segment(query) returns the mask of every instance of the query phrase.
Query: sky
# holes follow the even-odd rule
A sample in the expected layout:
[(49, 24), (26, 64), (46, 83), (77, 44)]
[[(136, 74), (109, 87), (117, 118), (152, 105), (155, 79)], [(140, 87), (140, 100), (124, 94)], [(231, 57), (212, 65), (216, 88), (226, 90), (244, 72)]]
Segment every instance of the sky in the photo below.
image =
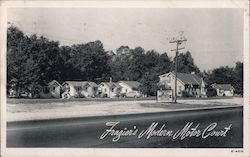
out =
[(18, 27), (27, 35), (34, 34), (42, 35), (52, 40), (59, 41), (61, 45), (70, 45), (84, 43), (97, 40), (102, 41), (105, 50), (111, 50), (115, 51), (122, 45), (128, 45), (131, 49), (140, 46), (146, 50), (155, 50), (160, 53), (166, 53), (173, 58), (176, 52), (170, 50), (177, 46), (170, 43), (171, 38), (183, 36), (188, 40), (180, 47), (186, 47), (179, 53), (184, 53), (190, 51), (194, 59), (195, 64), (202, 70), (209, 70), (223, 66), (228, 66), (233, 67), (237, 61), (243, 61), (243, 10), (239, 9), (189, 9), (149, 8), (10, 8), (7, 13), (8, 22)]

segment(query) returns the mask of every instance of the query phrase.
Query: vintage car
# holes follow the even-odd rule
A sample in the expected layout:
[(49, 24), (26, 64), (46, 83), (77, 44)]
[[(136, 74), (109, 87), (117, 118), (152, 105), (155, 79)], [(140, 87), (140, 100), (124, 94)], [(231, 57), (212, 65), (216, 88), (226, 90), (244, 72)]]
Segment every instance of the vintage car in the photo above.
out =
[(134, 91), (126, 93), (126, 97), (131, 98), (138, 98), (142, 96), (142, 94), (138, 91)]

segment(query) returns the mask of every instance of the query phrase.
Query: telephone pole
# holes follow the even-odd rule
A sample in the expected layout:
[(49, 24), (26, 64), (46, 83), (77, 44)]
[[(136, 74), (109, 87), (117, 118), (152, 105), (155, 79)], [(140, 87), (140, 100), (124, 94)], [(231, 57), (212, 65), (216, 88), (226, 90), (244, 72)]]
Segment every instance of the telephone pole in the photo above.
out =
[(176, 45), (176, 49), (172, 49), (171, 51), (175, 51), (176, 52), (175, 61), (175, 86), (174, 93), (175, 91), (174, 99), (175, 104), (177, 101), (177, 69), (178, 55), (178, 51), (182, 49), (184, 49), (184, 47), (180, 48), (179, 49), (179, 44), (180, 46), (182, 42), (186, 42), (188, 40), (184, 39), (180, 39), (180, 40), (175, 39), (169, 42), (172, 43), (176, 43), (177, 47)]

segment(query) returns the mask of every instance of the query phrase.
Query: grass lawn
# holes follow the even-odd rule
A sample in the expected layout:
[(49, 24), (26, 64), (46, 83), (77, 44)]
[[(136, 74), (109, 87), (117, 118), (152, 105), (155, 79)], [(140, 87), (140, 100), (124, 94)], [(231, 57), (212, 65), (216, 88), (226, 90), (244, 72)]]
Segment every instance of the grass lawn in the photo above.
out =
[(7, 100), (7, 104), (20, 104), (18, 103), (27, 104), (44, 103), (48, 103), (59, 102), (57, 103), (64, 102), (71, 102), (78, 101), (76, 102), (87, 101), (100, 102), (107, 101), (105, 102), (112, 101), (134, 101), (151, 100), (156, 100), (156, 97), (148, 97), (144, 98), (78, 98), (64, 99), (58, 98), (44, 99), (40, 99), (22, 98), (8, 98)]
[(238, 97), (223, 99), (215, 98), (217, 99), (205, 99), (207, 100), (199, 99), (178, 99), (177, 104), (171, 103), (157, 103), (154, 97), (149, 98), (131, 99), (126, 98), (122, 99), (109, 99), (111, 98), (101, 99), (72, 99), (68, 100), (58, 99), (8, 99), (7, 110), (7, 121), (29, 120), (42, 119), (64, 118), (75, 117), (101, 116), (106, 115), (134, 114), (138, 113), (161, 112), (177, 110), (182, 110), (196, 108), (200, 109), (201, 108), (225, 106), (243, 105), (243, 98)]
[[(44, 103), (48, 103), (59, 102), (57, 103), (64, 102), (70, 102), (75, 101), (79, 102), (84, 101), (92, 101), (96, 102), (101, 101), (99, 102), (108, 101), (137, 101), (152, 100), (156, 100), (156, 97), (154, 96), (150, 96), (152, 97), (138, 98), (80, 98), (62, 99), (55, 98), (47, 99), (40, 99), (22, 98), (8, 98), (7, 100), (7, 104), (29, 104)], [(178, 100), (209, 100), (226, 99), (231, 99), (236, 97), (218, 97), (200, 98), (190, 97), (186, 98), (182, 97), (178, 97)], [(238, 98), (240, 98), (239, 96)]]

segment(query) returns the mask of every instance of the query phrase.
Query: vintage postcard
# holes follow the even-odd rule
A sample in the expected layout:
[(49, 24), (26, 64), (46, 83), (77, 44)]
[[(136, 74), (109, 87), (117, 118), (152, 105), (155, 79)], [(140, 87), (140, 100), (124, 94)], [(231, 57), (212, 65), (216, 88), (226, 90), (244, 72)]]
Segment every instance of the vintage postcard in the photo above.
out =
[(234, 156), (245, 157), (249, 156), (249, 61), (249, 0), (233, 1), (224, 0), (198, 1), (88, 1), (1, 1), (0, 19), (1, 29), (1, 83), (1, 157), (64, 156), (194, 156)]

